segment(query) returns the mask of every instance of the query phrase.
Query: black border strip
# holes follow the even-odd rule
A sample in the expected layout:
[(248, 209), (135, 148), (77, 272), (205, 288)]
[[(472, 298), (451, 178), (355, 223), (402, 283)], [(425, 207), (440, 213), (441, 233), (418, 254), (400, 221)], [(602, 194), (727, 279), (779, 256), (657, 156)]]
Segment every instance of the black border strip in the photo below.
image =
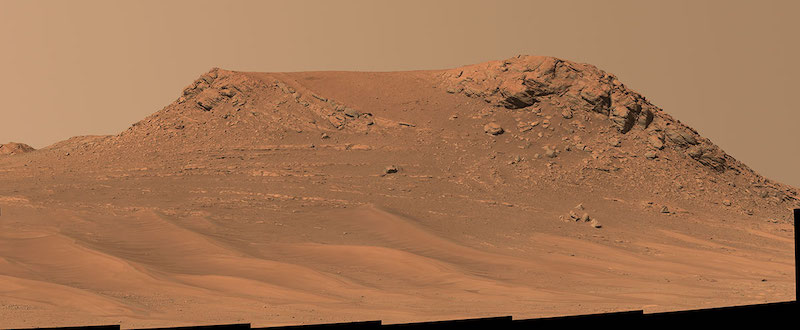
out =
[(488, 329), (508, 328), (511, 324), (512, 320), (512, 316), (502, 316), (498, 317), (477, 318), (437, 321), (409, 323), (383, 325), (382, 328), (391, 329), (464, 329), (464, 327), (482, 327)]
[(544, 326), (565, 326), (588, 325), (606, 325), (610, 326), (620, 322), (624, 322), (628, 324), (638, 323), (642, 318), (643, 314), (643, 310), (634, 310), (632, 311), (627, 311), (603, 313), (552, 317), (515, 320), (513, 321), (515, 329)]

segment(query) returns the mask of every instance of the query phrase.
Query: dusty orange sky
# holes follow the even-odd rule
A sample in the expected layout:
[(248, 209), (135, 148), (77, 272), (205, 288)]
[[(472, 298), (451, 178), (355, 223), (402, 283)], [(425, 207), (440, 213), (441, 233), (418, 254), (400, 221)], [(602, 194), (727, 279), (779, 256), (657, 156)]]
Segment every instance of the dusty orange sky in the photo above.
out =
[(795, 108), (800, 47), (797, 42), (799, 1), (290, 1), (0, 1), (0, 100), (0, 142), (25, 142), (39, 148), (75, 135), (115, 134), (174, 100), (185, 86), (212, 67), (249, 71), (297, 71), (332, 70), (383, 71), (448, 68), (523, 54), (548, 55), (593, 64), (620, 77), (628, 85), (765, 176), (800, 187), (800, 154), (798, 150), (800, 113)]

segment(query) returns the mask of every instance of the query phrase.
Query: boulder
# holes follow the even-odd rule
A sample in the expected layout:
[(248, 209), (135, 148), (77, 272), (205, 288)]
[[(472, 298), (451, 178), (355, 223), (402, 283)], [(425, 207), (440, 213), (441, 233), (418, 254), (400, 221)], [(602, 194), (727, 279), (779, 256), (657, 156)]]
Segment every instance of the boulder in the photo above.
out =
[(663, 138), (659, 135), (657, 134), (653, 134), (648, 137), (648, 143), (654, 148), (658, 150), (660, 150), (664, 148)]
[(494, 135), (499, 135), (504, 133), (504, 129), (498, 124), (493, 122), (489, 123), (484, 126), (484, 130), (487, 134)]

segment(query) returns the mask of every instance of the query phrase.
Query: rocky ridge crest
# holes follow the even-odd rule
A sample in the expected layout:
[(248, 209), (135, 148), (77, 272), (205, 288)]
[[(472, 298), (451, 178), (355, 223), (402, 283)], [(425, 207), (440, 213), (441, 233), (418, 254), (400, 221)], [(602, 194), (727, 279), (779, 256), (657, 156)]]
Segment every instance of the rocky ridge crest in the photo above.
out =
[(502, 61), (495, 61), (462, 67), (442, 72), (443, 83), (448, 93), (461, 94), (480, 99), (498, 107), (523, 110), (541, 103), (549, 103), (569, 114), (581, 111), (598, 113), (606, 116), (621, 134), (635, 133), (647, 141), (652, 149), (675, 148), (704, 165), (720, 172), (728, 170), (743, 171), (743, 166), (725, 153), (709, 140), (702, 137), (694, 130), (674, 119), (638, 93), (628, 88), (615, 76), (590, 65), (544, 56), (519, 56)]

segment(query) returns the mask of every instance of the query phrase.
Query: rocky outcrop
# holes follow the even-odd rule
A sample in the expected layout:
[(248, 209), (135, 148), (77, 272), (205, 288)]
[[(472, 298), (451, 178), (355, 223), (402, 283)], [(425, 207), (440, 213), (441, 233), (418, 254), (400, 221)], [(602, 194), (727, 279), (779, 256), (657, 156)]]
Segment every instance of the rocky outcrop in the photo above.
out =
[(178, 99), (177, 103), (181, 104), (190, 101), (204, 111), (210, 111), (220, 104), (229, 100), (236, 106), (245, 104), (246, 100), (240, 96), (252, 90), (255, 84), (253, 81), (249, 81), (241, 76), (233, 77), (233, 72), (216, 68), (202, 75), (183, 90), (183, 95)]
[[(507, 60), (483, 63), (445, 71), (442, 75), (442, 83), (448, 93), (459, 94), (482, 99), (488, 103), (509, 109), (524, 109), (539, 104), (555, 104), (563, 108), (562, 117), (569, 118), (580, 111), (604, 114), (619, 133), (624, 134), (634, 130), (646, 131), (640, 136), (651, 149), (660, 150), (668, 147), (686, 154), (691, 158), (717, 171), (724, 171), (732, 166), (718, 147), (689, 128), (672, 118), (635, 91), (629, 89), (614, 76), (590, 65), (544, 56), (518, 56)], [(656, 158), (653, 152), (650, 158)]]
[(653, 120), (655, 108), (637, 93), (630, 91), (615, 77), (592, 66), (544, 56), (519, 56), (508, 60), (491, 62), (450, 70), (444, 73), (446, 90), (451, 93), (462, 93), (468, 96), (482, 98), (487, 102), (510, 109), (526, 108), (546, 99), (556, 99), (559, 103), (567, 105), (570, 119), (574, 110), (591, 111), (608, 115), (623, 134), (638, 125), (642, 128), (647, 128)]
[(687, 154), (692, 158), (707, 166), (719, 171), (724, 171), (726, 167), (725, 153), (715, 146), (711, 145), (699, 145), (690, 147), (687, 151)]
[(25, 153), (30, 152), (35, 150), (34, 148), (26, 144), (13, 142), (10, 142), (6, 144), (0, 144), (0, 155), (13, 155)]

